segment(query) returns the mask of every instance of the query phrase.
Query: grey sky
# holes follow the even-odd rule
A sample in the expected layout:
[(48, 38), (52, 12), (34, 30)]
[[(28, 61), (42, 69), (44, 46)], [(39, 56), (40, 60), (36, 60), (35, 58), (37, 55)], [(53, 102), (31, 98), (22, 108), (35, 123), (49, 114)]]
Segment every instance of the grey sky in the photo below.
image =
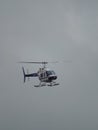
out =
[[(98, 0), (8, 0), (0, 0), (0, 130), (28, 130), (32, 129), (37, 130), (61, 130), (93, 130), (97, 130), (98, 128), (98, 72), (98, 5)], [(60, 86), (55, 87), (51, 88), (48, 87), (38, 88), (37, 89), (32, 86), (37, 83), (38, 83), (38, 79), (31, 79), (30, 82), (26, 82), (26, 84), (23, 84), (23, 77), (21, 69), (21, 65), (17, 64), (16, 62), (21, 60), (34, 61), (55, 61), (72, 60), (72, 64), (64, 64), (61, 62), (58, 64), (53, 65), (49, 64), (49, 67), (54, 69), (58, 75), (58, 82), (60, 82)], [(32, 65), (24, 65), (25, 69), (29, 68), (29, 71), (35, 72), (39, 66)]]

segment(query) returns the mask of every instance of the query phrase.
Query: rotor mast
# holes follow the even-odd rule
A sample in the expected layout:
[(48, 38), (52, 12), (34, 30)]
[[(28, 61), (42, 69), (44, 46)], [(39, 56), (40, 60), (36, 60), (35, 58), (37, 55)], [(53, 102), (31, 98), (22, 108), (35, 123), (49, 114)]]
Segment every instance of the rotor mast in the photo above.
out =
[(46, 64), (48, 64), (48, 62), (42, 62), (43, 68), (46, 68)]

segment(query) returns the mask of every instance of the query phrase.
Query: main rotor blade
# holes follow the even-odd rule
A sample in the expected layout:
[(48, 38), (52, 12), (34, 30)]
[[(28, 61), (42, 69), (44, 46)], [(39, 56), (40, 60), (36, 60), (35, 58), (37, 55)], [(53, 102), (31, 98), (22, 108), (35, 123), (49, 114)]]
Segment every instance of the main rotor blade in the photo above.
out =
[(66, 60), (59, 62), (60, 61), (56, 61), (46, 62), (31, 62), (21, 61), (17, 63), (19, 63), (32, 64), (42, 64), (55, 63), (72, 63), (72, 60)]
[(72, 63), (72, 60), (66, 60), (62, 61), (57, 61), (47, 62), (50, 63)]
[(72, 63), (72, 60), (65, 60), (62, 62), (67, 63)]
[(30, 64), (28, 63), (33, 64), (48, 64), (48, 62), (29, 62), (21, 61), (17, 63), (27, 63)]
[(57, 61), (49, 61), (51, 62), (47, 62), (50, 63), (60, 63)]

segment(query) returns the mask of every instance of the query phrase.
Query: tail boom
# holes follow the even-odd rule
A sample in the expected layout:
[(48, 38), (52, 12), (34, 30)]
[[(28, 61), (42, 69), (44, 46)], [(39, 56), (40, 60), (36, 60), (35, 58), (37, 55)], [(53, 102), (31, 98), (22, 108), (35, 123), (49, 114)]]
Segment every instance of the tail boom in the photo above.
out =
[(22, 67), (24, 78), (24, 84), (26, 80), (26, 77), (38, 77), (38, 73), (26, 74), (24, 68), (25, 67)]

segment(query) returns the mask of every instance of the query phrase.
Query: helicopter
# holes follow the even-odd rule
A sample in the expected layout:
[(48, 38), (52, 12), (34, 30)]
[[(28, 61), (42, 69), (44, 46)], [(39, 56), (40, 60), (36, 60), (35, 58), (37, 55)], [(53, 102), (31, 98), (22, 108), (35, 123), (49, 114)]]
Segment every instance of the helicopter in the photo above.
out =
[[(46, 65), (50, 62), (26, 62), (22, 61), (18, 63), (34, 64), (42, 64), (42, 67), (40, 68), (39, 69), (36, 73), (32, 73), (28, 74), (28, 72), (26, 75), (25, 70), (23, 66), (22, 68), (24, 79), (24, 84), (26, 80), (26, 78), (34, 77), (38, 77), (39, 81), (40, 81), (39, 85), (34, 85), (34, 87), (50, 86), (55, 86), (60, 84), (56, 82), (57, 78), (57, 76), (55, 72), (53, 71), (55, 70), (52, 70), (46, 67)], [(58, 63), (56, 62), (51, 62), (54, 63)]]

